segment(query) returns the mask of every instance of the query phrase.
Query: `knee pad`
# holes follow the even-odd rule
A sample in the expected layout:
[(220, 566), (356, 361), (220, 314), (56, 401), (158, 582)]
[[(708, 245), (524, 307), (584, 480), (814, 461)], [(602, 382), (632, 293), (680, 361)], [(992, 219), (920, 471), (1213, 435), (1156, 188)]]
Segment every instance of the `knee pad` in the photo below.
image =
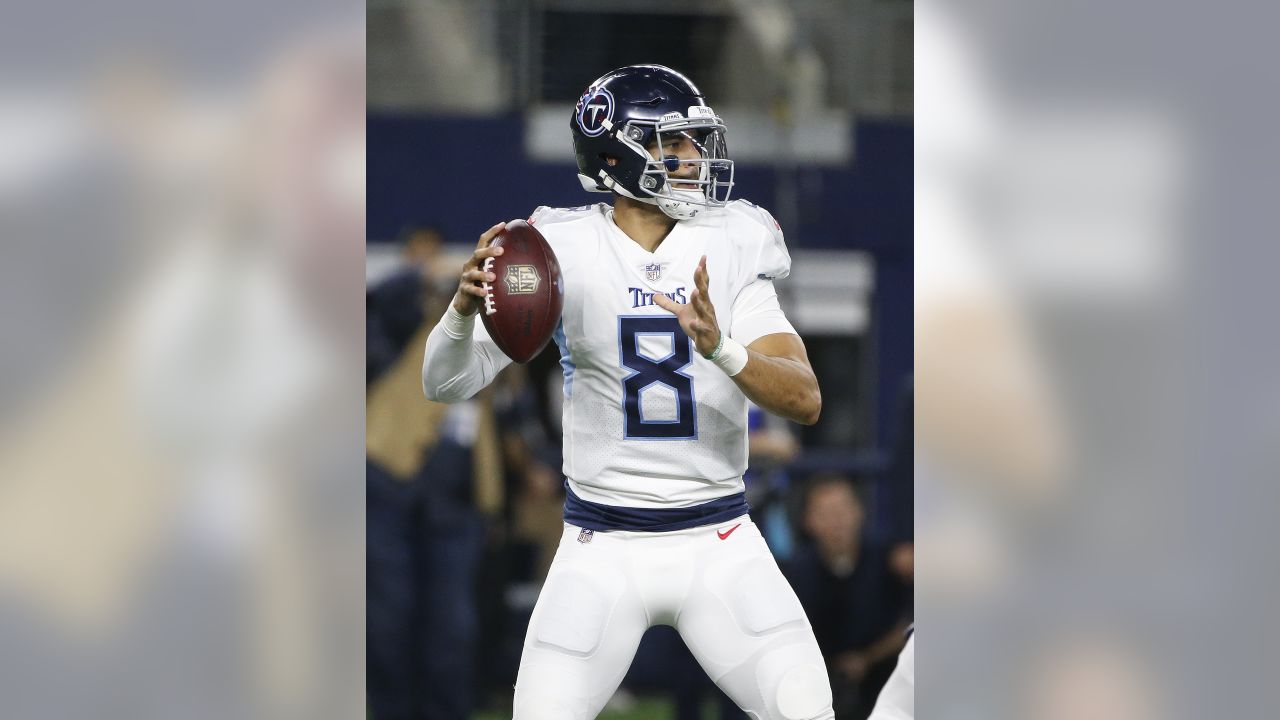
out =
[(815, 720), (832, 716), (832, 693), (825, 668), (820, 665), (805, 664), (793, 667), (784, 673), (775, 692), (775, 700), (780, 716), (785, 720)]
[(777, 647), (761, 658), (756, 669), (757, 682), (765, 698), (769, 703), (771, 716), (783, 720), (821, 720), (833, 717), (831, 688), (824, 662), (812, 636), (806, 633), (802, 639), (798, 637), (796, 642)]

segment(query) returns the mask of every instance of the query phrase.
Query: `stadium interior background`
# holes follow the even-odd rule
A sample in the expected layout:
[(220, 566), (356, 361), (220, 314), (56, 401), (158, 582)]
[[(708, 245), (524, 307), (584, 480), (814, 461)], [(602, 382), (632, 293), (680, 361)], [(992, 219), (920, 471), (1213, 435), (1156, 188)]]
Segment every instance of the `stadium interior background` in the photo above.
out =
[[(512, 366), (491, 389), (464, 406), (435, 406), (422, 398), (418, 380), (423, 340), (456, 287), (456, 274), (480, 232), (497, 221), (527, 217), (538, 205), (577, 206), (608, 199), (583, 192), (577, 182), (568, 127), (571, 106), (589, 82), (613, 67), (646, 61), (668, 65), (692, 77), (727, 123), (730, 156), (736, 161), (735, 194), (772, 210), (785, 232), (793, 260), (791, 276), (777, 284), (785, 311), (804, 339), (824, 394), (819, 424), (807, 428), (753, 413), (748, 498), (781, 565), (799, 578), (806, 560), (820, 570), (814, 502), (845, 503), (842, 492), (806, 493), (806, 487), (856, 487), (848, 519), (860, 537), (855, 590), (839, 584), (848, 571), (805, 575), (823, 607), (809, 609), (837, 686), (838, 718), (858, 718), (892, 665), (889, 638), (910, 620), (913, 563), (911, 418), (913, 222), (913, 26), (910, 0), (706, 0), (702, 2), (547, 0), (369, 0), (367, 19), (368, 543), (368, 699), (372, 718), (506, 718), (526, 622), (559, 533), (559, 359), (554, 344), (527, 367)], [(602, 718), (735, 718), (671, 633), (651, 630), (622, 689)], [(836, 582), (840, 602), (821, 583)]]

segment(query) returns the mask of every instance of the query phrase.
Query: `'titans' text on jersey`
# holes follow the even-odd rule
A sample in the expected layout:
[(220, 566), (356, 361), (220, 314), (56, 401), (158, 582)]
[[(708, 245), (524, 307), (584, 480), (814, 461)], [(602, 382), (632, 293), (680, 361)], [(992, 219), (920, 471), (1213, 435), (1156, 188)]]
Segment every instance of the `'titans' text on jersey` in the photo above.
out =
[[(630, 287), (626, 289), (631, 293), (632, 308), (654, 305), (653, 297), (656, 294), (652, 291), (647, 291), (642, 288)], [(686, 305), (688, 301), (685, 293), (686, 289), (683, 285), (677, 288), (672, 292), (666, 292), (662, 293), (674, 301)]]
[(585, 500), (611, 505), (635, 507), (677, 507), (693, 505), (740, 491), (747, 460), (747, 401), (732, 379), (698, 354), (674, 317), (652, 303), (652, 293), (663, 293), (684, 304), (700, 256), (707, 255), (711, 297), (722, 331), (744, 345), (771, 333), (795, 333), (779, 306), (771, 279), (785, 277), (791, 265), (780, 228), (767, 211), (744, 201), (733, 201), (721, 213), (708, 213), (678, 224), (652, 254), (637, 245), (614, 224), (610, 206), (602, 204), (573, 209), (539, 208), (530, 219), (556, 251), (565, 281), (564, 312), (555, 336), (564, 369), (564, 471), (574, 493)]

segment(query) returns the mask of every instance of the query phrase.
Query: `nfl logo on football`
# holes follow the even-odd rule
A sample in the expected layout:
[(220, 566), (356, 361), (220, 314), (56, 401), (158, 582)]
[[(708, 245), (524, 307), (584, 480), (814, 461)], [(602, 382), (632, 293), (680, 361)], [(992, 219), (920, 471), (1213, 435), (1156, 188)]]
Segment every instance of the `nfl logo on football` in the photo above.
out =
[(540, 281), (536, 268), (531, 265), (512, 265), (507, 267), (506, 275), (504, 279), (507, 286), (508, 294), (531, 294), (536, 292)]
[(662, 265), (659, 263), (651, 263), (644, 266), (645, 276), (648, 281), (656, 281), (660, 279), (662, 271)]

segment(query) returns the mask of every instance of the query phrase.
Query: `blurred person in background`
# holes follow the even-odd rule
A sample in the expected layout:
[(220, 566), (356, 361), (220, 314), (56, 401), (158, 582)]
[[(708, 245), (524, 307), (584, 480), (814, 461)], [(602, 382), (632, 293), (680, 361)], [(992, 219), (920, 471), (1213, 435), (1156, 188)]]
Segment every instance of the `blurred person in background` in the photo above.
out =
[(563, 496), (556, 452), (547, 439), (525, 368), (512, 367), (477, 402), (451, 407), (439, 404), (403, 406), (405, 381), (417, 386), (425, 334), (444, 312), (457, 278), (442, 268), (445, 238), (433, 225), (414, 225), (402, 232), (396, 268), (366, 292), (369, 450), (367, 477), (367, 603), (369, 703), (374, 717), (465, 717), (491, 695), (510, 697), (526, 618), (513, 611), (508, 586), (543, 581), (561, 533)]
[(474, 707), (477, 644), (480, 634), (477, 582), (489, 521), (500, 513), (504, 497), (500, 440), (489, 393), (457, 406), (406, 400), (417, 397), (422, 343), (449, 300), (432, 281), (443, 238), (431, 227), (417, 227), (403, 234), (402, 269), (368, 292), (366, 313), (370, 382), (366, 409), (367, 615), (367, 673), (370, 709), (377, 720), (420, 717), (466, 720)]
[(865, 532), (865, 505), (851, 480), (841, 475), (825, 474), (813, 477), (805, 484), (801, 523), (806, 541), (798, 547), (787, 566), (788, 576), (806, 610), (831, 671), (836, 718), (862, 719), (870, 712), (878, 690), (893, 669), (893, 660), (902, 648), (911, 610), (911, 590), (892, 570), (888, 545)]
[[(583, 188), (613, 194), (615, 202), (572, 209), (539, 208), (530, 219), (555, 248), (565, 277), (565, 309), (557, 340), (570, 373), (565, 382), (565, 524), (560, 546), (529, 626), (514, 697), (516, 720), (594, 718), (617, 688), (645, 631), (653, 624), (673, 624), (709, 676), (742, 708), (764, 720), (825, 720), (833, 717), (826, 668), (803, 610), (749, 516), (742, 479), (747, 457), (747, 397), (770, 412), (811, 425), (821, 411), (820, 393), (802, 342), (780, 309), (771, 280), (787, 276), (791, 265), (780, 228), (766, 211), (746, 201), (727, 202), (733, 171), (724, 146), (725, 126), (689, 79), (664, 66), (628, 66), (602, 76), (584, 92), (570, 122)], [(456, 299), (427, 342), (422, 387), (429, 398), (456, 403), (476, 394), (510, 363), (475, 320), (485, 294), (480, 283), (496, 280), (480, 266), (503, 249), (487, 247), (504, 225), (485, 231), (461, 275)], [(671, 394), (643, 397), (641, 390), (657, 385)]]
[[(478, 594), (481, 620), (480, 689), (486, 708), (510, 708), (523, 638), (533, 604), (532, 592), (544, 582), (562, 532), (563, 478), (559, 471), (559, 452), (548, 436), (531, 378), (531, 368), (514, 364), (494, 380), (493, 403), (501, 444), (505, 502), (499, 518), (490, 525)], [(456, 277), (450, 272), (450, 285), (456, 285)]]
[(744, 477), (749, 505), (752, 509), (753, 520), (757, 522), (774, 556), (782, 563), (789, 557), (793, 546), (793, 530), (789, 517), (787, 499), (790, 488), (790, 474), (788, 467), (801, 453), (799, 441), (788, 423), (751, 403), (748, 409), (748, 470)]
[(521, 579), (541, 581), (547, 574), (562, 530), (563, 480), (559, 470), (560, 463), (559, 450), (551, 440), (542, 422), (540, 410), (528, 370), (525, 366), (513, 366), (494, 381), (495, 403), (502, 432), (503, 453), (509, 499), (506, 518), (510, 531), (509, 542), (526, 555), (518, 572)]
[(443, 250), (444, 240), (438, 229), (430, 226), (414, 226), (402, 233), (401, 248), (401, 262), (399, 268), (366, 292), (366, 362), (368, 381), (372, 381), (383, 373), (409, 344), (413, 334), (422, 326), (425, 317), (439, 318), (448, 299), (448, 287), (433, 287), (434, 277), (440, 273), (440, 256)]

